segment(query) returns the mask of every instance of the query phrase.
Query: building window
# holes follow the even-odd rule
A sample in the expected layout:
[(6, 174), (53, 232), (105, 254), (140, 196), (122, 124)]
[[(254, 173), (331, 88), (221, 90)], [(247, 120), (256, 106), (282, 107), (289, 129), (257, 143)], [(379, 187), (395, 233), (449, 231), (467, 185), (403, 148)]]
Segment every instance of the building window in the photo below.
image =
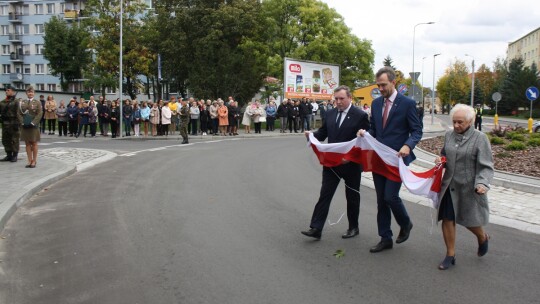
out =
[(55, 3), (49, 3), (51, 4), (47, 4), (47, 14), (55, 14)]
[(16, 34), (20, 34), (24, 35), (25, 34), (29, 34), (29, 25), (27, 24), (23, 24), (25, 25), (17, 25), (15, 28), (15, 32)]
[(60, 3), (60, 12), (64, 12), (65, 10), (65, 4), (64, 3)]
[(10, 53), (10, 45), (2, 45), (2, 55), (10, 55), (11, 51)]
[(4, 64), (2, 65), (3, 67), (3, 74), (10, 74), (11, 72), (11, 65), (9, 64)]
[(7, 5), (4, 5), (0, 6), (0, 15), (4, 15), (5, 16), (9, 14), (9, 7)]
[(116, 94), (116, 89), (114, 88), (107, 88), (106, 90), (106, 94)]
[(36, 90), (43, 91), (45, 90), (45, 84), (41, 83), (36, 83)]
[(44, 34), (44, 25), (42, 24), (35, 24), (35, 33), (38, 34)]
[(47, 90), (50, 91), (56, 91), (56, 86), (57, 88), (56, 84), (48, 84), (47, 86)]
[(35, 65), (36, 67), (36, 74), (44, 74), (45, 72), (45, 68), (44, 64), (37, 64)]
[(23, 67), (23, 74), (31, 74), (31, 68), (30, 64), (25, 64)]
[(30, 45), (26, 44), (22, 46), (22, 48), (23, 54), (28, 55), (30, 55)]
[(43, 54), (44, 46), (43, 44), (37, 44), (35, 45), (36, 49), (36, 54), (41, 55)]
[(35, 14), (44, 14), (43, 5), (44, 4), (36, 4), (34, 5), (35, 9)]
[(9, 26), (7, 25), (2, 25), (1, 28), (1, 34), (7, 36), (5, 35), (9, 35)]

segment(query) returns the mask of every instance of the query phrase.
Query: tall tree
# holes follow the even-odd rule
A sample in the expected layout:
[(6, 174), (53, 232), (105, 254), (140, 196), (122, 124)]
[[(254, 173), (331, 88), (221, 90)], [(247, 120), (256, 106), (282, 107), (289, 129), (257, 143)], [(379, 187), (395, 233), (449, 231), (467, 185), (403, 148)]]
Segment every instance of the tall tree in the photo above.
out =
[(48, 60), (52, 75), (60, 78), (60, 84), (63, 91), (67, 91), (69, 84), (78, 81), (83, 78), (83, 72), (91, 60), (91, 54), (87, 49), (87, 45), (89, 37), (88, 32), (80, 27), (75, 23), (68, 25), (65, 21), (54, 16), (45, 24), (44, 49), (44, 58)]
[(374, 52), (370, 41), (356, 37), (345, 24), (343, 17), (334, 10), (329, 8), (327, 4), (316, 0), (269, 0), (263, 2), (262, 6), (264, 19), (269, 23), (267, 29), (271, 38), (269, 41), (271, 57), (269, 61), (268, 71), (271, 76), (282, 79), (283, 75), (283, 61), (286, 56), (297, 59), (339, 64), (341, 68), (341, 83), (353, 87), (360, 83), (373, 80), (372, 66), (374, 61)]
[(393, 61), (389, 54), (388, 56), (384, 58), (383, 62), (383, 66), (390, 67), (395, 71), (396, 77), (396, 86), (400, 84), (406, 84), (410, 86), (412, 82), (412, 80), (406, 79), (404, 77), (404, 73), (396, 67), (393, 65)]
[[(159, 46), (163, 61), (170, 67), (169, 76), (180, 81), (195, 95), (202, 98), (212, 98), (232, 96), (243, 102), (252, 98), (262, 85), (267, 65), (268, 52), (266, 30), (264, 24), (264, 20), (260, 15), (260, 2), (255, 0), (235, 1), (203, 0), (165, 0), (158, 2), (156, 9), (159, 21), (167, 32), (161, 30), (162, 36), (169, 35), (176, 40), (165, 37)], [(162, 23), (161, 20), (167, 20), (168, 24)]]
[(480, 96), (478, 98), (474, 98), (479, 101), (479, 103), (486, 105), (490, 105), (490, 108), (492, 102), (491, 97), (494, 92), (495, 80), (494, 76), (490, 69), (483, 63), (475, 74), (476, 81), (475, 82), (475, 88), (478, 87)]
[(453, 105), (459, 103), (470, 104), (470, 85), (471, 81), (468, 76), (469, 75), (469, 71), (464, 61), (457, 60), (448, 66), (443, 76), (439, 80), (436, 85), (438, 97), (441, 99), (442, 106)]
[[(94, 50), (96, 58), (94, 64), (94, 71), (100, 79), (105, 80), (98, 89), (103, 90), (105, 85), (111, 85), (111, 80), (119, 77), (120, 27), (120, 1), (116, 0), (89, 0), (86, 5), (86, 9), (92, 17), (88, 20), (87, 25), (96, 32), (92, 37), (90, 45)], [(123, 82), (125, 83), (123, 93), (127, 93), (131, 98), (135, 98), (142, 86), (139, 75), (149, 75), (151, 65), (155, 58), (155, 56), (144, 44), (140, 43), (140, 38), (143, 34), (144, 23), (140, 21), (145, 12), (146, 5), (141, 1), (124, 1), (122, 21), (123, 31), (123, 62)]]

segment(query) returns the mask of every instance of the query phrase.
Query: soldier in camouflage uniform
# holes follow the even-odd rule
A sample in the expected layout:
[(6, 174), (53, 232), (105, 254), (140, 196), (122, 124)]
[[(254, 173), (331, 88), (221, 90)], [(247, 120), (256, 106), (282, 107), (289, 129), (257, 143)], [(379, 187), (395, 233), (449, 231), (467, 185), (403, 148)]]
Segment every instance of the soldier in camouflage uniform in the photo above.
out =
[(182, 144), (187, 144), (188, 142), (188, 126), (190, 118), (190, 114), (188, 105), (187, 104), (186, 100), (181, 100), (181, 109), (179, 110), (180, 122), (180, 133), (183, 139)]
[(11, 86), (7, 85), (5, 88), (6, 94), (6, 99), (0, 101), (0, 119), (2, 123), (2, 142), (7, 156), (0, 161), (5, 161), (16, 162), (18, 157), (20, 137), (20, 130), (22, 122), (22, 115), (20, 109), (20, 105), (21, 99), (15, 99), (16, 94), (14, 90)]

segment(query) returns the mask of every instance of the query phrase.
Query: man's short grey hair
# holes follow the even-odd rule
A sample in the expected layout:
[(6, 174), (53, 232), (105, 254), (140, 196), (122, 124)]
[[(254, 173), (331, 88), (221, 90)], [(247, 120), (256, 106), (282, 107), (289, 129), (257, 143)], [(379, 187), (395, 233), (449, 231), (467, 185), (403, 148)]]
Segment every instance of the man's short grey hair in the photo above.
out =
[(394, 69), (390, 67), (386, 66), (383, 67), (377, 71), (376, 76), (376, 78), (378, 78), (384, 74), (386, 74), (388, 78), (389, 81), (393, 81), (396, 79), (396, 75)]
[(334, 93), (336, 93), (340, 91), (344, 90), (349, 98), (353, 96), (352, 95), (349, 87), (345, 85), (342, 85), (338, 87), (334, 90)]
[(450, 113), (450, 117), (453, 119), (454, 114), (459, 111), (464, 111), (465, 113), (465, 119), (469, 122), (473, 123), (475, 119), (475, 110), (471, 106), (464, 104), (457, 104), (451, 109)]

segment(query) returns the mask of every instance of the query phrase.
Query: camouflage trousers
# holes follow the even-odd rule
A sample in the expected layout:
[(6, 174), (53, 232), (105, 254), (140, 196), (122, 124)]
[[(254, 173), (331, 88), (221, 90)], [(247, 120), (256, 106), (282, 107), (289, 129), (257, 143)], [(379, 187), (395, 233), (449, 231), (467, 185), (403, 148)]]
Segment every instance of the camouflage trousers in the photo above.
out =
[(180, 134), (184, 140), (187, 140), (188, 138), (188, 124), (187, 122), (181, 121), (180, 124), (179, 129), (180, 127)]
[(7, 154), (8, 153), (14, 152), (18, 153), (19, 151), (20, 135), (20, 127), (16, 124), (3, 124), (2, 127), (2, 143)]

